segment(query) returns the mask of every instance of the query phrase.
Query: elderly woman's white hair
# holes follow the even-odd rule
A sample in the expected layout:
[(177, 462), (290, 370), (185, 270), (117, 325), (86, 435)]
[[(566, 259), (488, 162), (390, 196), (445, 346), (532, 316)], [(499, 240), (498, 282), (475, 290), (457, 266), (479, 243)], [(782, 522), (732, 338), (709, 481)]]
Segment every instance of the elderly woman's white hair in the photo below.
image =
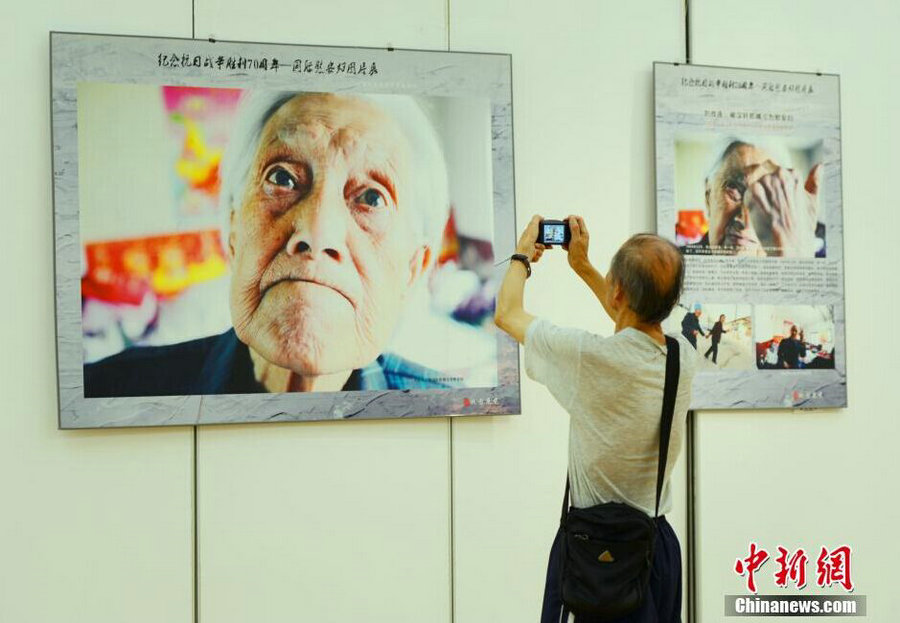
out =
[[(421, 220), (422, 243), (431, 246), (433, 259), (440, 251), (439, 245), (449, 212), (449, 194), (446, 168), (441, 143), (427, 110), (427, 101), (413, 96), (345, 93), (339, 93), (341, 97), (354, 98), (371, 102), (393, 119), (403, 131), (411, 146), (414, 170), (412, 176), (413, 189), (409, 203)], [(244, 94), (239, 105), (235, 125), (231, 133), (222, 163), (219, 208), (223, 218), (222, 237), (226, 250), (231, 214), (243, 197), (250, 167), (255, 157), (263, 129), (268, 121), (282, 106), (295, 97), (304, 95), (304, 92), (253, 90)]]

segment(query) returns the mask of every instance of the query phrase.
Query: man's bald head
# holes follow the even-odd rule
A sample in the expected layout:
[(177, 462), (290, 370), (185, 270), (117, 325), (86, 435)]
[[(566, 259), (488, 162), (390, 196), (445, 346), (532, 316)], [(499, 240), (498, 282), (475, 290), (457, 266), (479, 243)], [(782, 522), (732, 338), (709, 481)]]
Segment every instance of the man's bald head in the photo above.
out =
[(683, 258), (677, 247), (669, 241), (653, 234), (635, 234), (623, 244), (613, 257), (609, 272), (613, 284), (620, 286), (628, 302), (628, 306), (642, 322), (649, 324), (661, 323), (669, 314), (679, 299), (683, 288), (684, 270)]

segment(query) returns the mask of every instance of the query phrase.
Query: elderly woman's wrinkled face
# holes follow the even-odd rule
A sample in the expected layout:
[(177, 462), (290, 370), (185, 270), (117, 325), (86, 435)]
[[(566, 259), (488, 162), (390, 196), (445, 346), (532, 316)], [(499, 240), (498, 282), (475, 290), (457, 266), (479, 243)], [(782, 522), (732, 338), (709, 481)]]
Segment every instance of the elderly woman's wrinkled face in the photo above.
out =
[(233, 213), (229, 243), (233, 273), (230, 295), (231, 316), (238, 338), (270, 362), (303, 375), (318, 375), (356, 368), (373, 361), (385, 347), (397, 322), (407, 289), (429, 262), (430, 249), (422, 244), (420, 206), (411, 205), (413, 162), (410, 143), (397, 123), (374, 104), (360, 99), (329, 94), (306, 94), (289, 100), (267, 121), (248, 174), (244, 193)]

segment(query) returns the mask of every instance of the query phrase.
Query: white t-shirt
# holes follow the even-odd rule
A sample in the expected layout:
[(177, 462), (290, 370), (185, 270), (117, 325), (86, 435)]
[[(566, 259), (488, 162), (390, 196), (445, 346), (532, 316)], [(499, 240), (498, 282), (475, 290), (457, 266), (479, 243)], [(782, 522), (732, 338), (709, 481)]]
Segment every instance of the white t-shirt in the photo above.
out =
[[(606, 338), (578, 329), (558, 327), (543, 319), (535, 319), (525, 332), (525, 370), (529, 377), (545, 385), (563, 408), (570, 414), (569, 466), (571, 503), (578, 508), (611, 501), (624, 502), (653, 516), (654, 512), (659, 448), (659, 437), (667, 348), (639, 330), (627, 328)], [(680, 372), (663, 490), (659, 510), (661, 515), (671, 510), (669, 476), (682, 446), (685, 418), (690, 402), (691, 385), (696, 367), (696, 351), (683, 336), (677, 336), (680, 348)]]

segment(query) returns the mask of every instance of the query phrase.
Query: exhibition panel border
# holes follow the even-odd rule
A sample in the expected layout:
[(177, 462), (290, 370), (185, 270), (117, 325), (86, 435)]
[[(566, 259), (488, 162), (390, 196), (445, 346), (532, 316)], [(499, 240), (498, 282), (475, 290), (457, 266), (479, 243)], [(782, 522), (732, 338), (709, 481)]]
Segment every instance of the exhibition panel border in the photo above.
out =
[[(51, 37), (51, 105), (59, 420), (61, 429), (519, 413), (520, 403), (518, 349), (514, 341), (492, 326), (494, 296), (505, 266), (495, 264), (512, 253), (516, 236), (514, 189), (511, 59), (510, 55), (345, 47), (330, 47), (52, 32)], [(198, 367), (180, 354), (221, 347), (206, 336), (222, 331), (233, 349), (251, 350), (246, 366), (260, 363), (251, 340), (228, 316), (229, 281), (234, 275), (234, 233), (229, 239), (229, 216), (218, 204), (222, 168), (228, 166), (227, 137), (249, 94), (268, 92), (320, 96), (335, 116), (348, 101), (376, 116), (392, 111), (377, 129), (411, 126), (410, 116), (428, 118), (441, 145), (449, 193), (447, 211), (437, 223), (440, 241), (418, 255), (409, 294), (373, 285), (365, 296), (399, 299), (396, 323), (381, 331), (391, 342), (357, 363), (344, 386), (312, 390), (262, 391), (263, 379), (255, 366), (258, 391), (229, 390), (239, 386), (201, 378), (218, 367)], [(330, 297), (320, 324), (334, 329), (323, 338), (325, 352), (352, 350), (341, 316), (335, 290), (359, 307), (351, 285), (322, 294), (281, 296), (284, 305)], [(364, 188), (352, 197), (354, 209), (370, 211), (347, 218), (358, 231), (373, 237), (369, 213), (384, 208), (393, 196), (393, 186), (386, 181), (376, 190)], [(281, 196), (295, 189), (296, 180), (282, 168), (266, 173), (264, 196)], [(312, 280), (294, 275), (295, 265), (269, 285), (300, 293)], [(169, 360), (144, 370), (135, 367), (135, 353), (170, 354)], [(422, 154), (411, 147), (404, 165), (421, 172)], [(354, 278), (365, 281), (369, 273), (356, 256)], [(202, 380), (192, 385), (170, 377), (193, 375)], [(143, 378), (119, 379), (130, 366)], [(387, 148), (369, 143), (368, 156)], [(231, 316), (240, 303), (231, 292)], [(347, 145), (364, 142), (356, 135)]]

